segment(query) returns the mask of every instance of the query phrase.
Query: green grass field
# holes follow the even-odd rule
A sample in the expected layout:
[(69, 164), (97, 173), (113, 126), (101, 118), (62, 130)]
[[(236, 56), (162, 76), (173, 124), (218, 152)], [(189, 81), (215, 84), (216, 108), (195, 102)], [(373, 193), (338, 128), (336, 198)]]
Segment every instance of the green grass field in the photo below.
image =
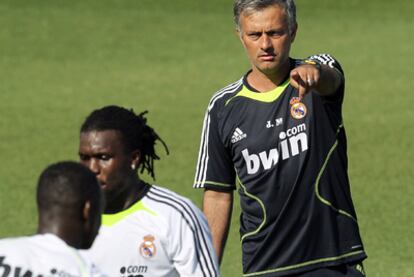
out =
[[(0, 8), (0, 149), (2, 164), (0, 168), (0, 237), (34, 233), (37, 219), (34, 194), (37, 176), (44, 167), (58, 160), (77, 159), (78, 132), (81, 122), (91, 110), (111, 103), (133, 108), (137, 111), (149, 110), (148, 120), (170, 147), (171, 154), (166, 157), (162, 147), (158, 148), (163, 159), (156, 164), (156, 183), (174, 190), (201, 204), (202, 192), (191, 188), (199, 144), (202, 121), (208, 100), (215, 91), (240, 77), (249, 67), (245, 54), (234, 32), (231, 0), (124, 0), (78, 1), (48, 0), (41, 1), (1, 0)], [(368, 277), (414, 277), (414, 200), (414, 172), (412, 168), (414, 160), (414, 93), (412, 56), (414, 21), (412, 14), (414, 2), (406, 0), (387, 1), (339, 0), (297, 0), (299, 31), (292, 50), (292, 57), (304, 57), (310, 54), (328, 52), (340, 60), (346, 73), (347, 83), (344, 116), (348, 135), (349, 169), (354, 202), (358, 213), (361, 231), (369, 257), (365, 264)], [(238, 206), (236, 204), (231, 231), (222, 266), (222, 276), (241, 276), (241, 260), (238, 230)]]

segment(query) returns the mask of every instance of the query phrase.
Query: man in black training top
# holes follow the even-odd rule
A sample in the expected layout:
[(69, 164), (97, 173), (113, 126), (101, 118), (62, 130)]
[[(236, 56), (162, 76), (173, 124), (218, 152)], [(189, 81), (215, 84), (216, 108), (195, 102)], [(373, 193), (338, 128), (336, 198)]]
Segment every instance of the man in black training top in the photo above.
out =
[(203, 208), (211, 228), (216, 252), (221, 260), (230, 222), (234, 191), (238, 182), (242, 212), (240, 222), (244, 276), (364, 276), (361, 262), (366, 256), (361, 240), (355, 211), (352, 203), (347, 171), (346, 137), (342, 119), (341, 110), (344, 94), (344, 74), (338, 62), (328, 54), (314, 55), (302, 60), (289, 58), (290, 47), (295, 38), (297, 27), (294, 2), (290, 0), (236, 0), (234, 7), (234, 15), (238, 34), (253, 67), (241, 79), (217, 92), (209, 103), (204, 122), (194, 187), (205, 189)]

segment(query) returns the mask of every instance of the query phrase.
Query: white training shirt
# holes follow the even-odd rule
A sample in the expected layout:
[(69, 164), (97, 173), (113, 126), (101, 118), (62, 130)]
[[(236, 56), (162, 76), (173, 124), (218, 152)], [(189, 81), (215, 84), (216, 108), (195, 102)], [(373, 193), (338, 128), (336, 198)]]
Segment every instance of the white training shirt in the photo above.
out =
[(62, 276), (67, 277), (92, 277), (99, 276), (101, 277), (108, 276), (101, 273), (87, 258), (82, 256), (79, 251), (71, 247), (58, 237), (52, 234), (40, 234), (31, 236), (14, 238), (0, 239), (0, 276), (5, 277), (23, 276), (38, 277), (58, 277)]
[(156, 186), (151, 186), (143, 198), (126, 210), (116, 214), (103, 215), (102, 225), (98, 235), (92, 247), (88, 252), (91, 258), (101, 269), (112, 277), (126, 277), (131, 276), (138, 277), (161, 276), (167, 277), (178, 276), (219, 276), (218, 262), (214, 251), (207, 221), (201, 211), (189, 200), (169, 190)]

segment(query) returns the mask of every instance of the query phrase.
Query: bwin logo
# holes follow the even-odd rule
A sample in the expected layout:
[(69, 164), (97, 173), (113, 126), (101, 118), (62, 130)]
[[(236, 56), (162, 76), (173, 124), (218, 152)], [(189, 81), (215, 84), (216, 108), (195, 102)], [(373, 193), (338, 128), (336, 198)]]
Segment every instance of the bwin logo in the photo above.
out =
[(15, 268), (14, 266), (4, 263), (5, 257), (6, 256), (0, 256), (0, 272), (3, 274), (0, 276), (5, 277), (13, 276), (16, 277), (43, 277), (43, 275), (37, 275), (33, 273), (33, 272), (29, 270), (25, 270), (21, 267), (16, 266)]
[(4, 256), (0, 256), (0, 277), (51, 277), (55, 276), (64, 277), (77, 277), (62, 270), (58, 270), (55, 268), (50, 269), (50, 275), (46, 273), (46, 275), (33, 273), (31, 270), (26, 270), (21, 267), (8, 264), (4, 262), (6, 257)]
[(280, 142), (279, 145), (280, 146), (279, 150), (276, 148), (270, 149), (269, 152), (263, 151), (258, 154), (249, 154), (248, 149), (242, 150), (242, 154), (245, 160), (248, 174), (254, 174), (258, 172), (262, 164), (264, 170), (268, 170), (279, 162), (281, 155), (281, 159), (284, 160), (299, 154), (299, 147), (302, 153), (308, 149), (308, 140), (306, 132), (306, 126), (303, 122), (303, 124), (299, 125), (287, 130), (286, 132), (280, 132), (279, 135)]

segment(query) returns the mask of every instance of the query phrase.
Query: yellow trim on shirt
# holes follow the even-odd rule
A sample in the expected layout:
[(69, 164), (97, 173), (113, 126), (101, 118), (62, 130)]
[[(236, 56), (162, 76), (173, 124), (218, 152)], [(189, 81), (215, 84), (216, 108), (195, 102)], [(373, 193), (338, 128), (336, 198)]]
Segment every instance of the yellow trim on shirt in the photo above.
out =
[(103, 214), (102, 217), (102, 225), (105, 226), (111, 226), (125, 218), (127, 216), (133, 213), (140, 211), (144, 211), (149, 213), (155, 216), (157, 216), (157, 214), (153, 211), (144, 206), (145, 205), (141, 202), (143, 201), (139, 201), (133, 205), (129, 208), (125, 210), (115, 214)]
[(289, 84), (290, 82), (290, 78), (287, 78), (285, 82), (284, 82), (279, 86), (272, 90), (267, 92), (254, 92), (250, 90), (244, 85), (241, 91), (231, 98), (227, 100), (225, 105), (226, 105), (232, 100), (236, 97), (240, 96), (249, 98), (255, 100), (269, 103), (275, 101), (283, 92)]

